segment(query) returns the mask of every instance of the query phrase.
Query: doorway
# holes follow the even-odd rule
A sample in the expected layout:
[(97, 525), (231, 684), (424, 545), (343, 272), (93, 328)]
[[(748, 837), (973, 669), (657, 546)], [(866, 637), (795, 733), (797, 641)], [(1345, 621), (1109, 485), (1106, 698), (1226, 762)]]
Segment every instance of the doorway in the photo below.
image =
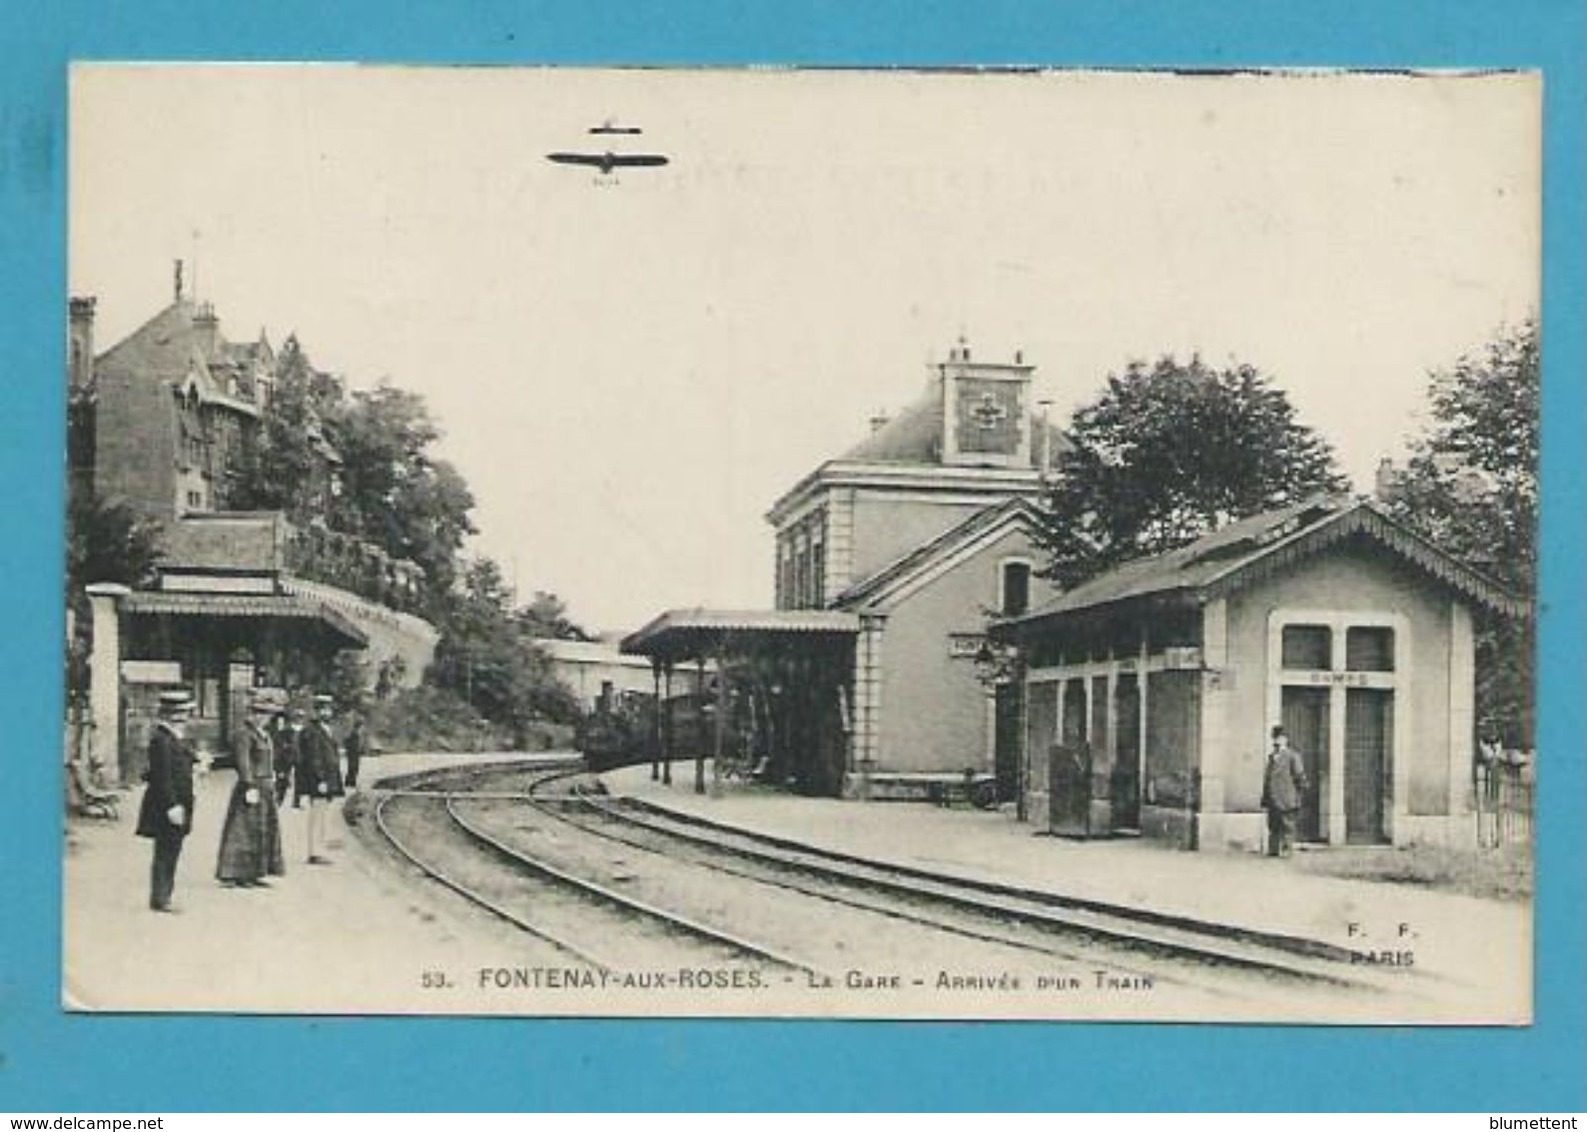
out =
[(1023, 712), (1022, 702), (1024, 689), (1024, 683), (1011, 681), (996, 685), (994, 695), (994, 767), (997, 797), (1000, 802), (1016, 799), (1022, 787), (1020, 780), (1020, 765), (1022, 756), (1020, 723)]
[(1322, 799), (1327, 796), (1327, 780), (1330, 764), (1330, 692), (1328, 688), (1284, 687), (1282, 694), (1282, 721), (1292, 746), (1301, 756), (1307, 779), (1307, 788), (1297, 820), (1296, 837), (1303, 842), (1322, 842), (1327, 840), (1327, 828), (1323, 818)]
[(1386, 844), (1390, 840), (1385, 817), (1389, 807), (1392, 760), (1390, 754), (1393, 738), (1393, 692), (1377, 689), (1351, 688), (1346, 691), (1344, 782), (1345, 837), (1347, 844)]

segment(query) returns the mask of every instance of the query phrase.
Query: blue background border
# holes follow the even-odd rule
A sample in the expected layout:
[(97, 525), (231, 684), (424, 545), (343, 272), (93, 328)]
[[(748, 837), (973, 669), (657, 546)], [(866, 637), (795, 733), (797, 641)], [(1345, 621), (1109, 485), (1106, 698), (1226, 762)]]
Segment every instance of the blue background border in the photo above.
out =
[[(1584, 20), (1580, 0), (1309, 2), (1214, 0), (902, 2), (541, 3), (471, 2), (102, 3), (16, 0), (0, 9), (0, 340), (6, 346), (0, 380), (1, 585), (7, 631), (0, 635), (10, 735), (0, 762), (0, 857), (5, 873), (0, 952), (0, 1111), (683, 1109), (1583, 1110), (1584, 1096), (1583, 785), (1583, 404)], [(66, 65), (70, 59), (359, 59), (426, 62), (981, 64), (1542, 68), (1546, 98), (1541, 728), (1542, 781), (1536, 1026), (1516, 1031), (1008, 1024), (999, 1025), (74, 1017), (59, 1012), (58, 745), (61, 558)]]

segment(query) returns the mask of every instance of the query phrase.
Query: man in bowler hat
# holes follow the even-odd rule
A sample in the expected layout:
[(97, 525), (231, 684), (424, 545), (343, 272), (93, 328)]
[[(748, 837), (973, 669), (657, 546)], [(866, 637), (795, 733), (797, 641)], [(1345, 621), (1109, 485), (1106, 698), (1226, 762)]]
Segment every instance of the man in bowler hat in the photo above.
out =
[(171, 902), (177, 865), (185, 837), (191, 832), (194, 801), (194, 766), (198, 758), (186, 735), (186, 724), (193, 712), (193, 701), (186, 691), (168, 691), (160, 694), (157, 720), (150, 739), (147, 784), (141, 802), (136, 833), (153, 841), (149, 907), (156, 912), (171, 913), (176, 911)]
[(1289, 746), (1286, 731), (1282, 726), (1274, 726), (1271, 731), (1272, 745), (1264, 767), (1262, 805), (1267, 814), (1268, 840), (1267, 855), (1276, 857), (1290, 855), (1297, 819), (1308, 784), (1301, 755)]

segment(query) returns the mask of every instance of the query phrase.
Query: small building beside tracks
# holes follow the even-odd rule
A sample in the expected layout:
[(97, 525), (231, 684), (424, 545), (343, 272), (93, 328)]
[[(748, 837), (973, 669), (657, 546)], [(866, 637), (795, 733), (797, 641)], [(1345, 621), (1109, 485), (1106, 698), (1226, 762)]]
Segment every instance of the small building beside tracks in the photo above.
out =
[(1527, 603), (1362, 500), (1318, 497), (1231, 524), (1185, 547), (1110, 570), (993, 629), (995, 638), (1014, 648), (1023, 674), (1024, 799), (1032, 819), (1059, 834), (1083, 837), (1138, 833), (1194, 849), (1256, 849), (1263, 837), (1262, 780), (1269, 730), (1282, 723), (1305, 763), (1310, 786), (1298, 821), (1300, 841), (1328, 845), (1446, 843), (1472, 835), (1472, 785), (1476, 743), (1474, 622), (1481, 617), (1526, 617)]

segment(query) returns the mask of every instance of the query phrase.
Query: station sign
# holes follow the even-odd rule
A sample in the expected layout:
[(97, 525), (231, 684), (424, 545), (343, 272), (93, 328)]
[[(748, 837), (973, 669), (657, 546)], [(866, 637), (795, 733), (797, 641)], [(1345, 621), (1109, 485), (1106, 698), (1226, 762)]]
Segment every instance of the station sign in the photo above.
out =
[(951, 658), (960, 659), (975, 659), (986, 642), (986, 634), (978, 633), (949, 633), (948, 638), (948, 654)]

